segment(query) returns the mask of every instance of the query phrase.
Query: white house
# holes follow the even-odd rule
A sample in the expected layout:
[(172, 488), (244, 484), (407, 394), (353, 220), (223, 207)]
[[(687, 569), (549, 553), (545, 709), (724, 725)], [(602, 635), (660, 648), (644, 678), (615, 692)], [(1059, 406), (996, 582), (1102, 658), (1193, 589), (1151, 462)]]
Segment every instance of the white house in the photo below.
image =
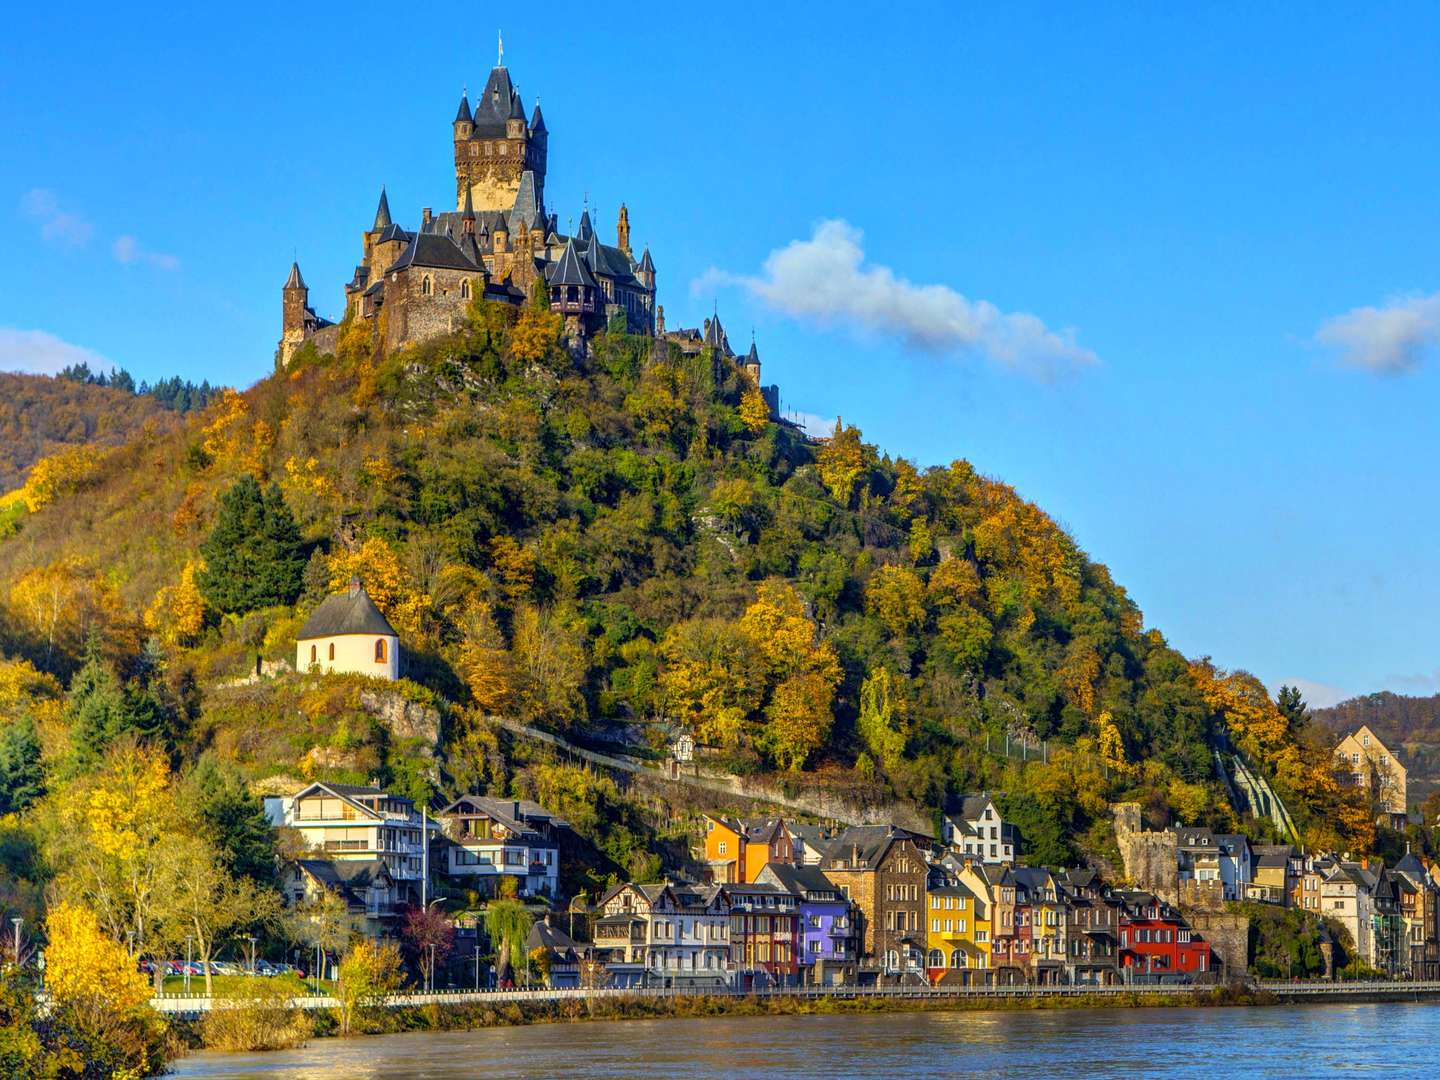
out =
[(1014, 862), (1019, 854), (1018, 834), (1014, 826), (1004, 822), (999, 810), (988, 794), (983, 793), (977, 796), (965, 796), (960, 801), (958, 811), (945, 816), (942, 823), (942, 841), (955, 851), (985, 863)]
[[(417, 891), (424, 872), (425, 844), (422, 817), (409, 799), (373, 787), (319, 782), (315, 781), (287, 800), (280, 801), (279, 813), (271, 812), (272, 820), (296, 830), (318, 858), (337, 862), (379, 860), (402, 891), (412, 885)], [(438, 829), (431, 821), (430, 830)]]
[(445, 829), (443, 872), (456, 877), (486, 879), (489, 893), (494, 894), (501, 878), (514, 878), (519, 896), (544, 894), (554, 898), (558, 893), (559, 856), (557, 832), (567, 823), (532, 801), (493, 798), (467, 794), (453, 801), (437, 814)]
[(392, 680), (399, 678), (399, 639), (395, 631), (367, 594), (357, 577), (352, 579), (346, 592), (329, 596), (317, 606), (297, 635), (296, 671), (354, 673)]
[(1178, 880), (1204, 882), (1217, 881), (1221, 883), (1222, 900), (1244, 899), (1245, 887), (1253, 880), (1253, 856), (1247, 838), (1238, 834), (1216, 834), (1207, 829), (1180, 827), (1174, 830), (1177, 837), (1177, 864)]

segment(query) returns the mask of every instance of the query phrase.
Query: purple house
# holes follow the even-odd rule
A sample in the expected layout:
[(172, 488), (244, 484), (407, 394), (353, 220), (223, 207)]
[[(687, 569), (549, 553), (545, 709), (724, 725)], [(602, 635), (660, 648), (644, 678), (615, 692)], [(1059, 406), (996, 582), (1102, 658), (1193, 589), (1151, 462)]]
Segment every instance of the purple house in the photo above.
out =
[(757, 874), (756, 883), (778, 886), (796, 896), (800, 915), (800, 963), (803, 983), (814, 986), (835, 986), (855, 982), (858, 952), (855, 919), (849, 899), (816, 866), (793, 866), (770, 862)]

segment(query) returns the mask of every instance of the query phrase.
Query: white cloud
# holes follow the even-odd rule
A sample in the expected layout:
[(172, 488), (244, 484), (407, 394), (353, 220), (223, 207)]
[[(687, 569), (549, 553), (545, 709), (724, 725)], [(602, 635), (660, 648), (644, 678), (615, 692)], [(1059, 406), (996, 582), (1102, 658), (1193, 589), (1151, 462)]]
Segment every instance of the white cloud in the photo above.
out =
[(833, 417), (828, 418), (816, 414), (794, 410), (784, 410), (782, 415), (786, 419), (798, 425), (809, 435), (813, 437), (828, 437), (833, 433), (836, 421)]
[(1339, 351), (1341, 362), (1347, 366), (1382, 375), (1398, 375), (1411, 373), (1417, 369), (1426, 355), (1440, 345), (1440, 292), (1429, 296), (1409, 296), (1395, 298), (1378, 307), (1368, 306), (1356, 308), (1325, 321), (1315, 334), (1316, 342)]
[(1271, 689), (1272, 694), (1278, 694), (1280, 686), (1289, 685), (1299, 689), (1307, 705), (1313, 708), (1326, 708), (1356, 696), (1350, 691), (1321, 682), (1302, 678), (1294, 677), (1283, 679)]
[(1032, 314), (1002, 312), (991, 302), (969, 299), (945, 284), (916, 284), (899, 277), (886, 266), (865, 265), (861, 231), (843, 220), (821, 221), (809, 240), (796, 240), (769, 255), (759, 276), (736, 275), (712, 268), (691, 287), (697, 295), (716, 284), (737, 284), (778, 311), (820, 325), (836, 325), (897, 336), (910, 347), (937, 354), (978, 353), (1012, 369), (1047, 378), (1099, 362), (1095, 353), (1075, 343), (1072, 331), (1053, 331)]
[(105, 357), (91, 349), (67, 342), (52, 334), (41, 330), (27, 330), (10, 327), (0, 327), (0, 371), (6, 371), (53, 375), (70, 365), (87, 363), (92, 371), (109, 370), (113, 365)]
[(80, 215), (61, 209), (57, 195), (48, 189), (36, 188), (25, 193), (20, 202), (20, 210), (23, 215), (39, 224), (41, 234), (45, 241), (71, 247), (79, 247), (87, 244), (93, 232), (93, 226)]
[(179, 267), (179, 258), (169, 254), (154, 252), (142, 248), (134, 236), (126, 234), (118, 237), (112, 244), (112, 253), (115, 259), (123, 265), (130, 265), (140, 262), (165, 271), (176, 271)]

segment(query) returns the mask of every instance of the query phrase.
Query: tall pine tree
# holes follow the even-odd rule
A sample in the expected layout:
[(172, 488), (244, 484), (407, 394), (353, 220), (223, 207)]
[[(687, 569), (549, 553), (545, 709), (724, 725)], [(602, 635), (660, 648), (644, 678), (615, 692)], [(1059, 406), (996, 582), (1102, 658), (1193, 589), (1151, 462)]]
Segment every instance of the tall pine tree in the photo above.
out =
[(203, 598), (214, 610), (229, 613), (243, 613), (267, 607), (292, 604), (302, 589), (306, 558), (299, 529), (277, 485), (264, 492), (254, 476), (245, 475), (221, 497), (219, 513), (214, 529), (200, 547), (206, 566), (195, 580)]
[(33, 721), (29, 716), (24, 716), (0, 730), (0, 816), (25, 809), (44, 794), (44, 774), (41, 756), (41, 747)]

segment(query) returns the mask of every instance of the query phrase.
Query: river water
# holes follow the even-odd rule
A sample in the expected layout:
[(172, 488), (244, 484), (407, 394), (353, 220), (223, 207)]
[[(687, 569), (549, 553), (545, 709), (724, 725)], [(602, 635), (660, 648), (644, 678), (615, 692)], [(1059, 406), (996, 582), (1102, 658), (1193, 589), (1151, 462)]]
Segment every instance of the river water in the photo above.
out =
[(1199, 1077), (1226, 1080), (1236, 1076), (1305, 1077), (1359, 1072), (1383, 1077), (1440, 1075), (1440, 1006), (1415, 1004), (1339, 1004), (1290, 1007), (1061, 1010), (615, 1021), (317, 1040), (300, 1050), (266, 1054), (200, 1053), (176, 1063), (174, 1077), (237, 1080), (469, 1080), (473, 1078), (626, 1078), (708, 1080), (832, 1077)]

